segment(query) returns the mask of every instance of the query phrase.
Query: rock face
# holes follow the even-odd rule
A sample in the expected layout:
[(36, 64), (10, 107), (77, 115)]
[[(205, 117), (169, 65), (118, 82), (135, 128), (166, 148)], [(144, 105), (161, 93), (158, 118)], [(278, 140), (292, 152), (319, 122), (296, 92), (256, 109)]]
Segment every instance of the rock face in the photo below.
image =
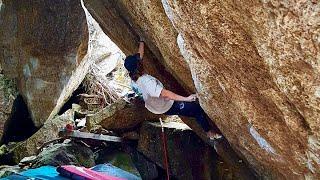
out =
[(30, 156), (37, 154), (39, 149), (43, 144), (56, 139), (59, 138), (59, 131), (63, 128), (68, 124), (73, 124), (74, 122), (74, 110), (70, 109), (60, 116), (58, 116), (55, 118), (48, 121), (34, 134), (31, 137), (24, 141), (17, 144), (15, 148), (12, 150), (13, 154), (13, 158), (16, 163), (19, 163), (22, 158)]
[[(305, 2), (294, 3), (284, 2), (264, 2), (247, 3), (243, 1), (227, 1), (223, 3), (203, 3), (195, 4), (169, 1), (165, 2), (167, 15), (171, 13), (171, 19), (180, 34), (177, 40), (180, 49), (191, 69), (196, 87), (201, 97), (202, 105), (210, 117), (216, 117), (215, 121), (227, 138), (257, 170), (260, 175), (277, 178), (319, 177), (319, 156), (320, 152), (319, 139), (320, 135), (319, 126), (319, 106), (320, 100), (318, 94), (319, 82), (319, 66), (318, 62), (319, 36), (319, 14), (319, 3)], [(190, 17), (187, 12), (192, 13), (194, 18), (190, 22)]]
[(75, 143), (71, 142), (69, 143), (55, 144), (43, 150), (37, 157), (33, 162), (32, 168), (35, 168), (47, 165), (55, 166), (68, 165), (72, 165), (88, 167), (93, 167), (95, 164), (93, 151), (89, 148), (82, 145)]
[[(165, 130), (166, 136), (169, 165), (171, 174), (178, 179), (210, 179), (214, 177), (214, 163), (214, 150), (208, 146), (203, 143), (200, 138), (197, 137), (196, 134), (191, 131), (189, 127), (182, 123), (171, 122), (169, 123), (165, 123)], [(151, 123), (146, 122), (142, 126), (140, 130), (140, 135), (141, 137), (138, 143), (138, 150), (158, 165), (164, 168), (164, 159), (163, 146), (161, 138), (161, 127), (159, 123)]]
[[(111, 0), (112, 1), (102, 0), (84, 0), (86, 7), (99, 24), (104, 32), (115, 42), (124, 53), (128, 55), (129, 54), (137, 53), (139, 34), (146, 39), (148, 45), (145, 49), (144, 62), (143, 61), (144, 66), (149, 73), (159, 75), (156, 77), (165, 84), (169, 88), (174, 89), (180, 93), (184, 93), (186, 89), (194, 89), (191, 77), (188, 68), (181, 55), (179, 55), (179, 50), (175, 42), (176, 32), (169, 22), (159, 1), (148, 1), (148, 3), (143, 5), (143, 1), (134, 1), (136, 2)], [(152, 14), (146, 14), (140, 12), (147, 9), (152, 8)], [(173, 69), (180, 70), (179, 75), (173, 71)], [(166, 62), (171, 62), (170, 66), (164, 66)], [(147, 23), (145, 24), (138, 24), (137, 21)], [(144, 9), (139, 9), (140, 4)], [(152, 6), (148, 4), (152, 2)], [(159, 42), (156, 44), (152, 43), (154, 42)], [(166, 41), (165, 44), (162, 42)]]
[[(146, 64), (163, 65), (172, 76), (165, 76), (151, 66), (145, 65), (148, 70), (166, 84), (174, 77), (186, 90), (192, 91), (193, 87), (189, 84), (192, 80), (200, 97), (200, 103), (210, 117), (217, 125), (239, 155), (247, 160), (262, 178), (284, 179), (311, 178), (319, 178), (320, 160), (320, 128), (320, 114), (319, 45), (320, 3), (316, 1), (246, 1), (242, 0), (230, 1), (203, 1), (199, 2), (175, 0), (150, 1), (152, 0), (124, 1), (91, 0), (85, 2), (89, 10), (112, 40), (117, 44), (127, 53), (132, 53), (136, 50), (137, 34), (141, 34), (144, 38), (149, 49), (147, 53)], [(167, 86), (173, 90), (178, 86)]]
[(144, 102), (138, 101), (132, 102), (132, 104), (128, 103), (124, 100), (121, 99), (116, 102), (106, 107), (100, 111), (95, 114), (91, 114), (85, 117), (87, 118), (86, 126), (90, 129), (97, 125), (99, 125), (106, 129), (111, 130), (123, 130), (133, 128), (144, 121), (149, 120), (153, 120), (157, 121), (160, 116), (149, 112), (144, 106)]
[[(13, 0), (1, 0), (0, 5), (0, 60), (4, 74), (17, 80), (18, 88), (28, 106), (31, 116), (37, 128), (45, 122), (56, 105), (61, 106), (58, 101), (60, 95), (64, 90), (65, 86), (76, 86), (70, 79), (73, 71), (77, 68), (77, 64), (81, 62), (86, 53), (87, 43), (87, 33), (85, 15), (79, 0), (66, 0), (51, 1), (41, 0), (36, 2), (29, 0), (25, 1)], [(70, 92), (62, 96), (63, 100), (69, 97), (72, 92)]]
[(149, 160), (144, 156), (142, 154), (135, 150), (133, 150), (130, 154), (131, 157), (136, 168), (137, 168), (142, 179), (155, 179), (159, 178), (159, 174), (158, 169), (155, 163), (154, 163)]

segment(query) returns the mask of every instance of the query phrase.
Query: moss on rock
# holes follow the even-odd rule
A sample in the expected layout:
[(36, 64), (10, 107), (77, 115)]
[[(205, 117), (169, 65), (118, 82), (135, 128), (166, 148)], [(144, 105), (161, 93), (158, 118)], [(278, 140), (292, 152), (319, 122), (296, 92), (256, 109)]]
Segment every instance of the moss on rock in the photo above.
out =
[(15, 81), (6, 77), (2, 74), (0, 74), (0, 91), (2, 91), (4, 98), (5, 101), (8, 101), (10, 97), (11, 96), (16, 97), (18, 93), (17, 86)]

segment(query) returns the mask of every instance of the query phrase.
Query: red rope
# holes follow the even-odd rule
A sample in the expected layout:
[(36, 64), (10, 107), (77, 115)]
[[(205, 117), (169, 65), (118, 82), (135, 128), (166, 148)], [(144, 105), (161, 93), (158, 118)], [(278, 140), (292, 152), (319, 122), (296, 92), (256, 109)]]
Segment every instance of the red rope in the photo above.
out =
[(170, 179), (169, 174), (169, 166), (168, 161), (167, 146), (166, 137), (164, 131), (162, 131), (162, 140), (163, 146), (164, 162), (164, 166), (166, 170), (167, 178), (167, 180), (168, 180)]

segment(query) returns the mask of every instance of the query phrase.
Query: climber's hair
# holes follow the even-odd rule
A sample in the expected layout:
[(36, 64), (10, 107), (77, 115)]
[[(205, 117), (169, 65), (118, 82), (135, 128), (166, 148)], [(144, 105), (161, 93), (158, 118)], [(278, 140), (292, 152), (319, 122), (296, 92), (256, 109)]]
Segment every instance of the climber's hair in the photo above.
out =
[(136, 54), (127, 56), (124, 61), (124, 67), (128, 70), (130, 78), (134, 81), (137, 81), (139, 77), (143, 75), (144, 74), (144, 70), (142, 62), (142, 60), (139, 53)]
[(143, 65), (141, 61), (139, 61), (137, 65), (137, 67), (136, 71), (132, 72), (129, 72), (129, 74), (130, 78), (134, 81), (137, 81), (139, 77), (143, 75), (144, 74), (144, 70)]

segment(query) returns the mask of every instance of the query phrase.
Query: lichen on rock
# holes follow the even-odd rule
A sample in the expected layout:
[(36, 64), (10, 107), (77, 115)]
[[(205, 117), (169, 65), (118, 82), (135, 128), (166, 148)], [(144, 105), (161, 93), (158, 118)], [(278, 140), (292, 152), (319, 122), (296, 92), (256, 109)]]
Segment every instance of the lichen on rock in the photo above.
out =
[(70, 143), (55, 144), (45, 148), (42, 152), (40, 152), (37, 156), (35, 160), (33, 160), (32, 168), (35, 168), (47, 165), (55, 166), (68, 165), (72, 165), (88, 167), (89, 168), (94, 166), (95, 164), (93, 151), (89, 148), (79, 144), (72, 142), (68, 142)]
[[(9, 119), (11, 114), (14, 101), (18, 94), (16, 82), (13, 80), (6, 77), (2, 74), (0, 72), (0, 139), (2, 138), (5, 122)], [(0, 70), (1, 72), (1, 67)]]

